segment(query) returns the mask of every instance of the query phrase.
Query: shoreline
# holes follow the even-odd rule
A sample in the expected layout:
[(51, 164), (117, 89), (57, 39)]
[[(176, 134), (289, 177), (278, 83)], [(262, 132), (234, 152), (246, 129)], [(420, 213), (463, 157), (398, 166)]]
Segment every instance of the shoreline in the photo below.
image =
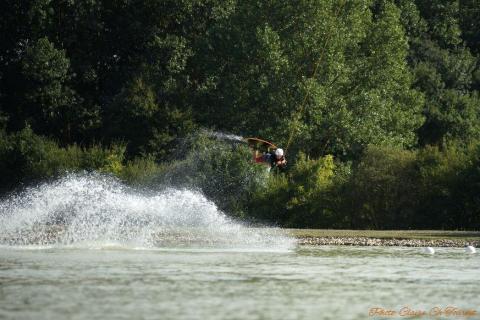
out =
[(348, 246), (393, 246), (416, 247), (452, 247), (463, 248), (469, 245), (476, 247), (480, 247), (480, 240), (474, 241), (457, 240), (447, 239), (437, 239), (433, 240), (419, 239), (385, 239), (379, 238), (357, 237), (295, 237), (298, 244), (302, 246), (306, 245), (319, 246), (327, 245)]
[(480, 231), (453, 231), (431, 230), (347, 230), (325, 229), (286, 229), (287, 233), (296, 239), (299, 245), (329, 245), (352, 246), (394, 246), (417, 247), (456, 247), (461, 248), (470, 245), (476, 247), (480, 247)]

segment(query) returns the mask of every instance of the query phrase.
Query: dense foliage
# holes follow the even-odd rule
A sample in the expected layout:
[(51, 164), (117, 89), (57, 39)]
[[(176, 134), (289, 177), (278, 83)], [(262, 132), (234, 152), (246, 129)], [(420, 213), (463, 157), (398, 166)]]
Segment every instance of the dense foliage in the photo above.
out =
[[(4, 0), (0, 5), (0, 153), (0, 190), (9, 191), (27, 183), (75, 170), (98, 170), (116, 175), (129, 183), (148, 184), (170, 183), (198, 187), (233, 215), (290, 226), (360, 228), (480, 228), (480, 95), (480, 2), (476, 0), (362, 0), (240, 1), (236, 0), (122, 1), (91, 0)], [(266, 138), (288, 149), (289, 169), (285, 174), (268, 174), (250, 161), (246, 146), (226, 144), (198, 133), (200, 128)]]

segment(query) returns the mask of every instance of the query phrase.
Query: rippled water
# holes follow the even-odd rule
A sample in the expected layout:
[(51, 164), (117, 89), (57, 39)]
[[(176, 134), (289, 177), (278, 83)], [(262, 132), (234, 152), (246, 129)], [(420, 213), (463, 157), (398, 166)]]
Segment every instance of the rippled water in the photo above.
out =
[[(180, 248), (137, 250), (105, 245), (102, 249), (72, 248), (35, 248), (1, 247), (0, 252), (0, 318), (11, 319), (380, 319), (368, 315), (372, 307), (380, 307), (397, 311), (404, 307), (428, 311), (435, 307), (444, 308), (451, 306), (466, 309), (476, 309), (477, 315), (468, 319), (478, 319), (480, 290), (480, 255), (467, 254), (461, 249), (437, 249), (436, 255), (425, 255), (420, 248), (370, 247), (300, 247), (290, 250), (256, 250)], [(441, 319), (437, 317), (421, 316), (426, 319)], [(387, 319), (406, 317), (383, 317)], [(449, 319), (460, 317), (443, 317)]]

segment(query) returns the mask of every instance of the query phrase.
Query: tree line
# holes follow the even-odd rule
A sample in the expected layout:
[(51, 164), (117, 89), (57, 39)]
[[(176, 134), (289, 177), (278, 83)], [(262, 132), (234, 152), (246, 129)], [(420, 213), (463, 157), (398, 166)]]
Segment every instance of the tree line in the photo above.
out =
[[(478, 228), (480, 224), (479, 200), (480, 82), (480, 4), (477, 0), (436, 1), (392, 0), (336, 1), (304, 0), (294, 1), (182, 0), (178, 1), (120, 0), (38, 0), (22, 1), (4, 0), (0, 5), (0, 154), (1, 190), (10, 191), (23, 184), (53, 176), (67, 170), (98, 170), (113, 173), (130, 182), (172, 170), (172, 158), (179, 153), (179, 142), (188, 139), (202, 128), (268, 139), (287, 149), (290, 169), (286, 174), (265, 176), (261, 183), (250, 180), (238, 200), (212, 194), (231, 214), (290, 226), (372, 228)], [(210, 170), (215, 161), (230, 160), (236, 170), (221, 172), (228, 162), (213, 170), (225, 180), (246, 179), (245, 172), (262, 176), (256, 169), (244, 167), (234, 156), (217, 151), (221, 156), (204, 155), (209, 161), (202, 170)], [(198, 179), (205, 192), (209, 194), (208, 181)], [(201, 146), (204, 138), (195, 140)]]

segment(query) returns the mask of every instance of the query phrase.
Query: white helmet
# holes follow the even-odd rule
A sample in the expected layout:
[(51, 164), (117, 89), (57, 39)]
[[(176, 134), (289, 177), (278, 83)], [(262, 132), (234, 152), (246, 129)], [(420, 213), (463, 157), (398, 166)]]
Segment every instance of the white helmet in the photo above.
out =
[(276, 157), (280, 158), (281, 157), (284, 155), (284, 150), (280, 148), (277, 148), (275, 151), (275, 153)]

